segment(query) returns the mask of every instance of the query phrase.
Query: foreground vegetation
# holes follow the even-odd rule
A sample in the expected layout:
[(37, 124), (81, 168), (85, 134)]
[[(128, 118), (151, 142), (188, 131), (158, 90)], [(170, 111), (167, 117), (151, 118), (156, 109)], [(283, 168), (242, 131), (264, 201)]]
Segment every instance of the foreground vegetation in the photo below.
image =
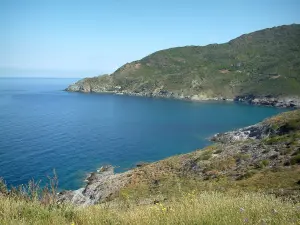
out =
[(127, 202), (121, 201), (80, 208), (68, 205), (44, 205), (39, 201), (34, 200), (30, 201), (13, 197), (0, 197), (0, 225), (11, 224), (61, 224), (76, 224), (80, 225), (97, 224), (183, 224), (240, 224), (300, 224), (300, 205), (294, 204), (288, 201), (283, 201), (272, 196), (255, 193), (243, 193), (235, 194), (212, 192), (204, 192), (197, 194), (192, 191), (187, 193), (182, 193), (181, 197), (173, 198), (166, 202), (159, 203), (148, 205), (137, 205), (132, 202)]

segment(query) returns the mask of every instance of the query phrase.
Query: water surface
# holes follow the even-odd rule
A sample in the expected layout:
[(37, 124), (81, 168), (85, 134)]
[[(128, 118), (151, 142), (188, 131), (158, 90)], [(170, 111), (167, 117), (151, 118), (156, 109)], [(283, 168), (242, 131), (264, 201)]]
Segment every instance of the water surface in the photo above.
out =
[(48, 79), (26, 78), (0, 78), (0, 175), (10, 184), (16, 185), (25, 183), (32, 178), (37, 180), (45, 178), (55, 168), (58, 175), (61, 188), (71, 189), (80, 187), (87, 172), (93, 171), (104, 164), (111, 164), (118, 167), (117, 171), (122, 171), (131, 167), (140, 161), (154, 161), (176, 154), (189, 152), (209, 144), (207, 138), (214, 134), (253, 124), (265, 118), (283, 111), (282, 109), (244, 105), (231, 103), (199, 103), (173, 100), (99, 94), (92, 94), (70, 93), (62, 91), (67, 85), (77, 80), (75, 79)]

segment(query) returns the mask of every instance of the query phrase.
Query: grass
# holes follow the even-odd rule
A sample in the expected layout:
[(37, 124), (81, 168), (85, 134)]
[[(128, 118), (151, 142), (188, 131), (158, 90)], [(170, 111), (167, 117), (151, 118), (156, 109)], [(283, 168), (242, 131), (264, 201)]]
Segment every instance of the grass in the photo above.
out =
[(291, 128), (286, 130), (299, 130), (300, 128), (299, 120), (300, 116), (300, 110), (294, 110), (292, 111), (291, 111), (279, 114), (276, 116), (274, 116), (263, 121), (263, 123), (270, 125), (274, 130), (284, 127)]
[[(276, 198), (275, 196), (284, 195), (283, 190), (293, 190), (299, 197), (300, 189), (298, 184), (300, 171), (300, 166), (294, 166), (290, 168), (281, 168), (277, 170), (268, 168), (260, 170), (241, 180), (233, 180), (227, 177), (204, 181), (193, 177), (170, 176), (170, 174), (154, 177), (159, 180), (156, 184), (144, 182), (139, 182), (121, 190), (118, 198), (102, 204), (86, 207), (77, 207), (66, 204), (60, 204), (55, 201), (56, 195), (56, 177), (50, 179), (50, 188), (45, 190), (38, 187), (37, 183), (31, 182), (22, 189), (16, 188), (8, 190), (3, 182), (0, 182), (0, 225), (13, 224), (63, 224), (77, 224), (81, 225), (90, 224), (245, 224), (300, 224), (300, 209), (299, 198), (293, 199), (289, 193), (286, 198)], [(50, 200), (45, 201), (49, 196)], [(230, 161), (234, 162), (234, 157)]]
[(233, 195), (215, 192), (203, 192), (197, 195), (192, 191), (187, 193), (182, 193), (181, 197), (172, 199), (168, 202), (163, 202), (150, 205), (142, 205), (138, 206), (130, 203), (128, 208), (118, 204), (112, 206), (105, 204), (81, 208), (77, 208), (69, 206), (59, 206), (50, 208), (36, 201), (17, 200), (13, 198), (5, 197), (0, 197), (0, 225), (17, 224), (41, 224), (45, 225), (56, 224), (69, 224), (83, 225), (96, 224), (195, 224), (264, 224), (299, 224), (300, 220), (300, 206), (288, 201), (282, 201), (271, 196), (255, 193), (246, 193)]
[(276, 189), (279, 191), (284, 188), (289, 189), (293, 188), (298, 189), (298, 190), (300, 194), (300, 189), (299, 185), (296, 185), (296, 183), (300, 178), (300, 168), (296, 166), (289, 168), (278, 168), (278, 172), (275, 168), (265, 169), (261, 171), (255, 173), (254, 175), (247, 179), (236, 182), (237, 187), (242, 189), (245, 190), (252, 191), (256, 191), (263, 190), (268, 191), (272, 189), (274, 190)]

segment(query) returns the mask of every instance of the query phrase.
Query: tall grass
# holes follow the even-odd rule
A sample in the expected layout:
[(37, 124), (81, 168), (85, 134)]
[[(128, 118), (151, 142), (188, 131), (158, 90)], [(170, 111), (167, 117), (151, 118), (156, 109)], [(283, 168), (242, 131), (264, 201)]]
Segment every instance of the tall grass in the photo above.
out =
[(191, 193), (183, 193), (182, 196), (171, 199), (167, 202), (139, 206), (129, 202), (126, 207), (118, 201), (112, 205), (106, 204), (97, 205), (84, 208), (65, 205), (55, 205), (50, 207), (36, 200), (28, 201), (24, 199), (18, 199), (8, 196), (0, 196), (0, 225), (13, 224), (74, 224), (78, 225), (101, 224), (174, 224), (216, 224), (220, 225), (225, 224), (295, 224), (299, 225), (300, 221), (300, 205), (293, 204), (292, 202), (284, 201), (269, 195), (254, 193), (233, 194), (213, 192), (204, 192), (199, 194)]
[(57, 201), (56, 197), (58, 186), (58, 178), (55, 170), (53, 170), (53, 176), (47, 176), (48, 180), (48, 184), (47, 182), (42, 188), (40, 185), (41, 181), (36, 181), (33, 179), (28, 182), (28, 184), (16, 186), (12, 186), (8, 188), (4, 180), (0, 177), (0, 196), (5, 196), (17, 200), (34, 201), (32, 202), (38, 201), (45, 205), (55, 205)]

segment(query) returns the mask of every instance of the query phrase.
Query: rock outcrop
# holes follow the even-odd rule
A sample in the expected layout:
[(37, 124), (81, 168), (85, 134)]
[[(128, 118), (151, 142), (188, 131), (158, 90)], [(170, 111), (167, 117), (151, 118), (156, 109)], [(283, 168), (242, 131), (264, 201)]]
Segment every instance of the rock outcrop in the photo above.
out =
[(287, 97), (283, 97), (261, 96), (247, 95), (245, 96), (236, 96), (234, 99), (234, 101), (239, 102), (246, 103), (254, 105), (258, 105), (271, 106), (285, 108), (300, 108), (300, 97), (295, 96)]
[(69, 202), (73, 204), (85, 206), (87, 205), (91, 205), (107, 201), (114, 198), (123, 187), (128, 184), (131, 171), (128, 171), (123, 173), (115, 174), (112, 166), (103, 167), (96, 172), (92, 172), (86, 179), (87, 183), (85, 187), (74, 191), (64, 191), (58, 194), (58, 202)]
[(259, 124), (239, 129), (238, 130), (224, 133), (220, 133), (213, 136), (210, 140), (216, 142), (228, 143), (230, 142), (243, 141), (249, 139), (255, 140), (256, 139), (262, 139), (270, 136), (275, 134), (275, 131), (268, 126), (262, 123)]

